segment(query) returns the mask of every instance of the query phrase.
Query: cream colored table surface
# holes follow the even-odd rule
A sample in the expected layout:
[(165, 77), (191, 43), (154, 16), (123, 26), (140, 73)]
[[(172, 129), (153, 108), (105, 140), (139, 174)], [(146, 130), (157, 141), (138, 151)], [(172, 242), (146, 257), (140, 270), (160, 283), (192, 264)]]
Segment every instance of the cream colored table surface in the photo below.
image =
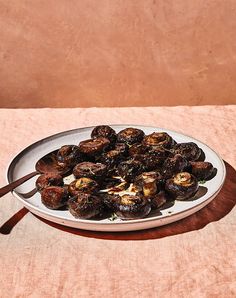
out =
[(152, 230), (124, 233), (97, 233), (61, 227), (42, 220), (30, 213), (10, 194), (5, 195), (0, 201), (0, 297), (173, 297), (236, 297), (236, 258), (235, 215), (236, 189), (236, 121), (236, 106), (206, 106), (202, 107), (154, 107), (136, 108), (42, 109), (16, 110), (4, 109), (0, 110), (0, 127), (1, 131), (0, 146), (0, 184), (5, 186), (5, 171), (12, 157), (26, 146), (49, 135), (66, 130), (91, 125), (128, 123), (157, 126), (178, 131), (192, 136), (206, 143), (220, 154), (226, 163), (227, 175), (225, 184), (220, 194), (207, 206), (197, 213), (179, 222)]

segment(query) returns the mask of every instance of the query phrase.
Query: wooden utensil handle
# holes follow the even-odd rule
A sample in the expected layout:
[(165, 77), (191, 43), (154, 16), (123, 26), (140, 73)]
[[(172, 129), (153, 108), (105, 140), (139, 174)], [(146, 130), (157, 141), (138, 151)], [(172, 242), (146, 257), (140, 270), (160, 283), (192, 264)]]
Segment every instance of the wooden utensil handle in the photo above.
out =
[(31, 173), (30, 173), (7, 185), (1, 188), (0, 189), (0, 197), (4, 196), (6, 194), (14, 189), (25, 182), (26, 181), (35, 176), (40, 173), (36, 171), (35, 171)]

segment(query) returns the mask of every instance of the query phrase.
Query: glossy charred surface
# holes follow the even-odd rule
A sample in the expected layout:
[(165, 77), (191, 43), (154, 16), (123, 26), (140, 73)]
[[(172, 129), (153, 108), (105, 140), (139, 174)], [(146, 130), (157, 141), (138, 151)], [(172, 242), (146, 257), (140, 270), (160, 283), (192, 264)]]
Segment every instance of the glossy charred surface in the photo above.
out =
[(98, 191), (99, 187), (98, 183), (90, 178), (84, 177), (77, 179), (70, 183), (68, 187), (69, 193), (73, 196), (77, 195), (79, 192), (92, 193)]
[(133, 144), (129, 149), (129, 154), (131, 157), (135, 157), (134, 156), (147, 153), (149, 149), (148, 147), (140, 143), (135, 143), (137, 144)]
[(111, 143), (115, 143), (117, 136), (115, 130), (110, 127), (111, 126), (103, 125), (99, 125), (101, 126), (97, 126), (92, 130), (91, 134), (91, 138), (95, 138), (102, 137), (109, 139), (109, 140)]
[(170, 199), (168, 195), (165, 191), (161, 191), (159, 192), (152, 197), (151, 198), (151, 206), (153, 210), (155, 210), (161, 207)]
[(64, 145), (58, 150), (57, 155), (57, 160), (59, 165), (63, 167), (65, 166), (72, 167), (79, 162), (83, 161), (82, 160), (82, 155), (79, 150), (79, 147), (75, 145)]
[(125, 156), (129, 155), (128, 154), (128, 152), (129, 146), (125, 143), (117, 142), (115, 145), (114, 151), (115, 150), (116, 150), (120, 152)]
[(48, 208), (53, 209), (58, 209), (66, 205), (67, 202), (69, 197), (68, 198), (68, 193), (66, 189), (66, 188), (61, 187), (57, 186), (50, 186), (48, 187), (43, 189), (41, 193), (41, 200), (44, 205)]
[(170, 157), (166, 159), (163, 165), (162, 169), (162, 173), (165, 178), (170, 178), (175, 174), (181, 172), (188, 169), (190, 165), (189, 164), (189, 163), (185, 158), (178, 154), (173, 157)]
[(101, 155), (103, 156), (100, 156), (99, 161), (104, 164), (105, 164), (109, 167), (111, 167), (115, 165), (120, 161), (122, 157), (122, 153), (119, 151), (115, 150), (111, 150), (107, 152)]
[(61, 175), (54, 173), (46, 173), (39, 176), (36, 181), (36, 187), (38, 191), (42, 191), (45, 188), (51, 186), (62, 186), (63, 184), (63, 179)]
[(192, 196), (197, 192), (198, 188), (198, 182), (196, 178), (191, 174), (187, 172), (182, 172), (175, 175), (171, 178), (166, 181), (166, 183), (165, 187), (166, 191), (176, 199), (179, 200), (183, 200), (187, 199)]
[(79, 148), (80, 152), (89, 156), (94, 156), (103, 152), (109, 148), (110, 142), (107, 138), (101, 137), (97, 137), (99, 138), (85, 140), (80, 142), (79, 144)]
[(161, 147), (165, 148), (169, 148), (173, 147), (174, 143), (175, 145), (176, 143), (169, 134), (168, 134), (164, 132), (155, 132), (151, 134), (144, 137), (143, 142), (144, 145), (148, 146)]
[(149, 197), (155, 195), (159, 190), (159, 183), (162, 178), (160, 174), (157, 172), (151, 171), (153, 172), (144, 172), (135, 178), (134, 184), (137, 190), (142, 193), (145, 197)]
[(130, 127), (120, 131), (117, 135), (117, 141), (120, 142), (124, 142), (130, 145), (141, 142), (144, 136), (144, 132), (142, 130), (135, 128)]
[(116, 215), (122, 219), (133, 219), (142, 218), (146, 216), (150, 213), (151, 209), (151, 204), (150, 200), (140, 195), (132, 195), (126, 194), (121, 196), (117, 195), (111, 196), (107, 196), (105, 201), (106, 203), (112, 211), (116, 213)]
[(173, 148), (172, 152), (175, 154), (179, 154), (183, 157), (189, 161), (196, 161), (200, 158), (202, 154), (202, 150), (196, 144), (192, 142), (187, 142), (189, 143), (182, 143), (176, 144)]
[(210, 162), (203, 162), (199, 161), (197, 162), (190, 162), (191, 166), (191, 173), (199, 180), (206, 180), (210, 179), (216, 174), (216, 170)]
[(90, 194), (81, 192), (74, 197), (69, 200), (68, 203), (69, 210), (72, 215), (77, 218), (88, 219), (92, 218), (99, 215), (102, 212), (103, 208), (103, 202), (100, 196)]
[(95, 180), (99, 180), (104, 176), (105, 176), (107, 168), (106, 165), (105, 165), (101, 163), (83, 162), (76, 165), (73, 170), (73, 173), (76, 178), (87, 177)]
[(126, 157), (127, 151), (127, 146), (123, 143), (117, 143), (114, 149), (104, 153), (98, 158), (98, 161), (106, 165), (110, 171), (112, 169), (120, 162)]
[(140, 174), (143, 170), (144, 169), (142, 164), (140, 161), (131, 159), (131, 160), (124, 161), (119, 164), (117, 168), (118, 173), (122, 178), (128, 182), (132, 182), (136, 176)]
[(144, 154), (138, 154), (134, 156), (135, 161), (136, 160), (138, 160), (142, 163), (145, 170), (146, 171), (150, 171), (155, 170), (160, 168), (166, 158), (166, 152), (164, 149), (160, 148), (156, 148), (150, 150)]

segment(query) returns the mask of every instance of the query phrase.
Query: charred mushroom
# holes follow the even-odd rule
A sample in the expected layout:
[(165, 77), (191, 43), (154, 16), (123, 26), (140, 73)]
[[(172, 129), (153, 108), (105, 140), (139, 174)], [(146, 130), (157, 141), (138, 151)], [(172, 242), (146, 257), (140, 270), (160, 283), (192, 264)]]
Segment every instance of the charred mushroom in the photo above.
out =
[(175, 154), (179, 154), (183, 157), (189, 161), (197, 161), (200, 157), (202, 153), (202, 151), (198, 146), (198, 145), (192, 142), (187, 142), (189, 143), (181, 143), (177, 144), (173, 147), (172, 152)]
[(46, 173), (39, 176), (36, 181), (36, 187), (38, 191), (42, 191), (45, 188), (49, 186), (63, 186), (63, 179), (61, 175), (53, 173)]
[(178, 154), (177, 153), (174, 157), (170, 157), (166, 159), (163, 165), (162, 169), (162, 173), (165, 178), (170, 178), (175, 174), (181, 172), (182, 172), (188, 168), (189, 167), (189, 163), (188, 162), (185, 158)]
[(133, 144), (129, 149), (129, 154), (131, 157), (135, 157), (134, 156), (147, 153), (149, 148), (140, 143), (135, 143), (137, 144)]
[(83, 161), (82, 160), (82, 156), (79, 150), (79, 147), (75, 145), (64, 145), (58, 150), (57, 157), (58, 164), (63, 167), (65, 166), (72, 167), (79, 162)]
[(117, 137), (116, 134), (115, 130), (110, 127), (111, 126), (103, 125), (99, 125), (101, 126), (97, 126), (92, 130), (91, 134), (91, 138), (95, 138), (102, 137), (109, 139), (109, 140), (111, 143), (115, 143)]
[(48, 187), (43, 189), (41, 193), (41, 200), (44, 205), (48, 208), (53, 209), (58, 209), (66, 205), (66, 204), (68, 200), (68, 193), (65, 188), (57, 186), (50, 186)]
[(165, 187), (166, 191), (176, 199), (179, 200), (183, 200), (187, 199), (192, 196), (194, 196), (198, 189), (198, 182), (196, 178), (191, 174), (187, 172), (182, 172), (175, 175), (171, 178), (166, 181), (166, 183)]
[(164, 132), (155, 132), (151, 134), (144, 137), (143, 142), (144, 145), (149, 146), (160, 147), (165, 148), (169, 148), (173, 147), (174, 143), (175, 145), (176, 143), (170, 135)]
[(90, 139), (83, 141), (82, 140), (79, 144), (79, 151), (89, 156), (94, 156), (103, 152), (109, 148), (110, 142), (107, 138), (101, 137), (97, 137), (99, 138)]
[(169, 198), (168, 194), (164, 191), (161, 191), (157, 193), (157, 194), (150, 198), (151, 200), (151, 206), (153, 210), (155, 210), (163, 206), (169, 199)]
[(208, 180), (212, 178), (213, 178), (216, 173), (216, 170), (210, 162), (203, 162), (200, 161), (196, 162), (190, 162), (191, 166), (191, 173), (199, 180)]
[(135, 143), (141, 142), (144, 136), (144, 132), (140, 129), (130, 127), (120, 131), (117, 135), (117, 138), (118, 142), (124, 142), (130, 145), (131, 145)]
[(99, 187), (98, 183), (90, 178), (84, 177), (77, 179), (70, 183), (68, 189), (71, 195), (74, 196), (78, 194), (78, 192), (92, 193), (98, 190), (99, 188)]
[(164, 149), (160, 148), (154, 148), (156, 149), (151, 149), (151, 150), (144, 154), (138, 154), (133, 157), (135, 158), (133, 159), (141, 161), (145, 170), (146, 171), (150, 171), (155, 170), (160, 168), (166, 158), (166, 152)]
[(150, 200), (140, 195), (133, 195), (125, 194), (121, 196), (118, 195), (110, 196), (106, 198), (106, 203), (112, 210), (116, 215), (122, 219), (133, 219), (142, 218), (146, 216), (150, 213), (151, 209), (151, 205)]
[(95, 180), (99, 180), (104, 176), (105, 176), (107, 168), (106, 165), (105, 165), (101, 163), (83, 162), (76, 165), (73, 170), (73, 173), (76, 178), (87, 177)]
[(103, 203), (101, 198), (99, 196), (81, 192), (74, 197), (70, 199), (69, 198), (68, 204), (69, 210), (72, 215), (77, 218), (88, 219), (92, 218), (98, 215), (102, 212), (103, 207)]
[(121, 162), (117, 167), (118, 173), (122, 178), (128, 182), (132, 182), (136, 176), (143, 172), (143, 166), (141, 162), (140, 161), (131, 159), (131, 160)]
[(124, 156), (128, 155), (128, 148), (129, 148), (127, 144), (125, 143), (119, 143), (119, 142), (115, 144), (115, 146), (114, 150), (121, 152)]
[(141, 174), (135, 178), (134, 184), (137, 190), (138, 190), (146, 197), (150, 197), (155, 195), (159, 190), (159, 182), (161, 179), (162, 178), (160, 174), (157, 172), (151, 171), (153, 172), (145, 172)]

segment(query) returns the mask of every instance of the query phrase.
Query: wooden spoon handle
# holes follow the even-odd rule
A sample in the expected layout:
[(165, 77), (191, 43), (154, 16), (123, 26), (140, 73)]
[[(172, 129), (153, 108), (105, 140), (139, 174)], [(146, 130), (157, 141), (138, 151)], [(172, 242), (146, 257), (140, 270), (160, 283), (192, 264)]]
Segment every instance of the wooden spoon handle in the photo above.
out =
[(6, 194), (14, 189), (25, 182), (26, 181), (40, 173), (37, 171), (35, 171), (31, 173), (26, 175), (11, 183), (1, 188), (0, 189), (0, 197), (4, 196)]

